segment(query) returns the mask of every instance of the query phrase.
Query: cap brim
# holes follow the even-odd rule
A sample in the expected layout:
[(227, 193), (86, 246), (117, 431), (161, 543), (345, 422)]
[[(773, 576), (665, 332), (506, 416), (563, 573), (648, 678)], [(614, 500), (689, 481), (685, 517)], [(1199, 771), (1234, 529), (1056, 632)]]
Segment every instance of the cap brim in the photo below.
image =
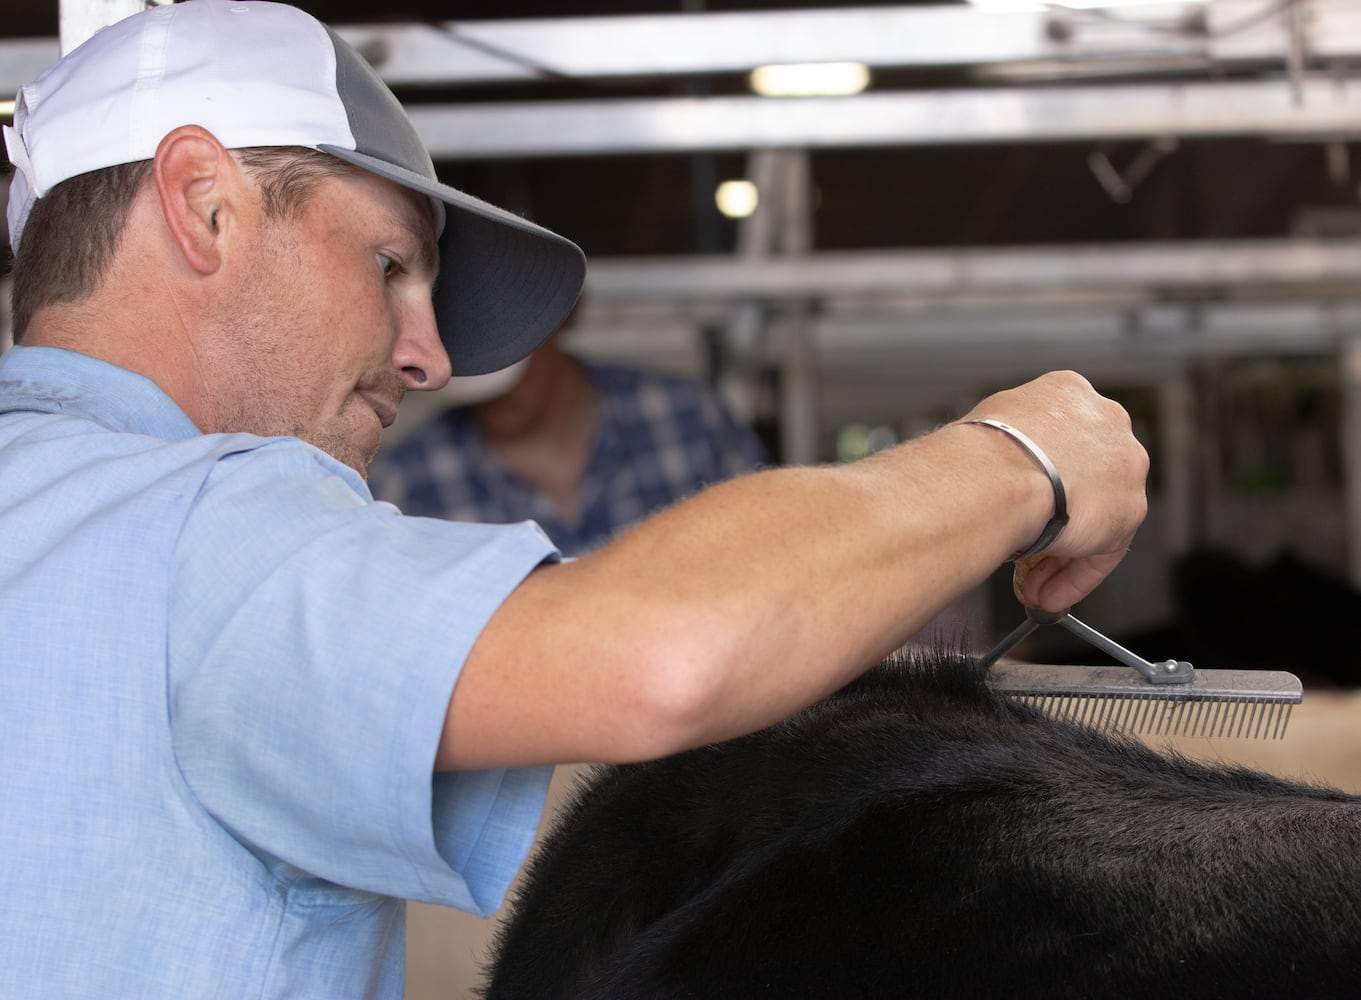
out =
[(317, 148), (446, 205), (446, 220), (439, 240), (440, 272), (433, 299), (436, 320), (455, 375), (477, 375), (500, 370), (527, 356), (558, 328), (574, 306), (584, 283), (586, 264), (583, 252), (571, 241), (515, 215), (420, 174), (366, 154), (325, 144)]

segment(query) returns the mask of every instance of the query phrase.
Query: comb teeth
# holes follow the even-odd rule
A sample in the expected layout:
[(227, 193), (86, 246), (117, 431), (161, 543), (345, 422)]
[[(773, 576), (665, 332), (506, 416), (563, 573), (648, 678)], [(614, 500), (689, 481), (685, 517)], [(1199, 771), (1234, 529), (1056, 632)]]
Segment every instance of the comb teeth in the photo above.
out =
[(1018, 696), (1012, 695), (1014, 699), (1033, 706), (1058, 719), (1075, 722), (1100, 731), (1123, 731), (1138, 735), (1179, 736), (1214, 738), (1279, 739), (1284, 737), (1293, 705), (1289, 702), (1210, 700), (1168, 702), (1147, 696)]
[(1250, 739), (1283, 739), (1293, 706), (1302, 700), (1302, 687), (1295, 675), (1278, 671), (1199, 669), (1187, 684), (1152, 685), (1130, 668), (1035, 665), (1006, 662), (995, 665), (989, 672), (990, 684), (1001, 693), (1032, 706), (1053, 717), (1078, 723), (1100, 731), (1118, 730), (1135, 734)]

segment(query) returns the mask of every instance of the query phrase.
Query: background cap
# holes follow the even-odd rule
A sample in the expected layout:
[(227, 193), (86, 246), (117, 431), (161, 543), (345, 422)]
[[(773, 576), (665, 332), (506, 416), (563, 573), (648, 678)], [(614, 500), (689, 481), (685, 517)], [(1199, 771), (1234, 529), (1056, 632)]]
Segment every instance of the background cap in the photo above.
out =
[(152, 158), (162, 137), (181, 125), (197, 123), (228, 147), (301, 146), (326, 152), (432, 198), (440, 239), (441, 261), (434, 312), (456, 376), (496, 371), (526, 356), (558, 326), (574, 305), (585, 277), (585, 257), (575, 244), (543, 228), (439, 182), (425, 146), (394, 95), (355, 50), (311, 16), (288, 5), (257, 0), (192, 0), (147, 10), (106, 27), (19, 92), (13, 126), (3, 130), (13, 166), (8, 217), (11, 245), (20, 253), (23, 229), (33, 204), (60, 182), (88, 171)]

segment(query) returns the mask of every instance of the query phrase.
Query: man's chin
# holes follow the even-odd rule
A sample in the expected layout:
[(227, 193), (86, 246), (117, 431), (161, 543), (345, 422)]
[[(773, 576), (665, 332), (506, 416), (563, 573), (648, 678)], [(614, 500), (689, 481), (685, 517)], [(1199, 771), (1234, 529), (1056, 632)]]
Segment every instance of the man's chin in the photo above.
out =
[(367, 482), (368, 470), (378, 450), (376, 446), (364, 454), (347, 457), (335, 456), (345, 464), (352, 468)]
[(333, 440), (313, 440), (309, 442), (338, 461), (354, 470), (367, 481), (368, 468), (376, 455), (381, 442), (379, 435), (372, 442), (359, 440), (359, 436)]

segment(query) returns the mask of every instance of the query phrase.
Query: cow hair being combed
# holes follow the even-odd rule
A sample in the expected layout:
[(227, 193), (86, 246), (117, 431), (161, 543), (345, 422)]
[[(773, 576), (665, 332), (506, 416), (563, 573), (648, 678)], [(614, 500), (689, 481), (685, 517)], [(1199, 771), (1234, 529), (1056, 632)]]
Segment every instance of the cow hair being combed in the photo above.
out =
[(497, 938), (483, 994), (489, 1000), (667, 1000), (671, 998), (1092, 997), (1341, 997), (1361, 994), (1361, 800), (1335, 790), (1286, 781), (1239, 767), (1209, 766), (1048, 717), (990, 691), (975, 657), (920, 649), (897, 655), (817, 705), (755, 734), (649, 763), (597, 768), (584, 780), (531, 862), (522, 888)]

